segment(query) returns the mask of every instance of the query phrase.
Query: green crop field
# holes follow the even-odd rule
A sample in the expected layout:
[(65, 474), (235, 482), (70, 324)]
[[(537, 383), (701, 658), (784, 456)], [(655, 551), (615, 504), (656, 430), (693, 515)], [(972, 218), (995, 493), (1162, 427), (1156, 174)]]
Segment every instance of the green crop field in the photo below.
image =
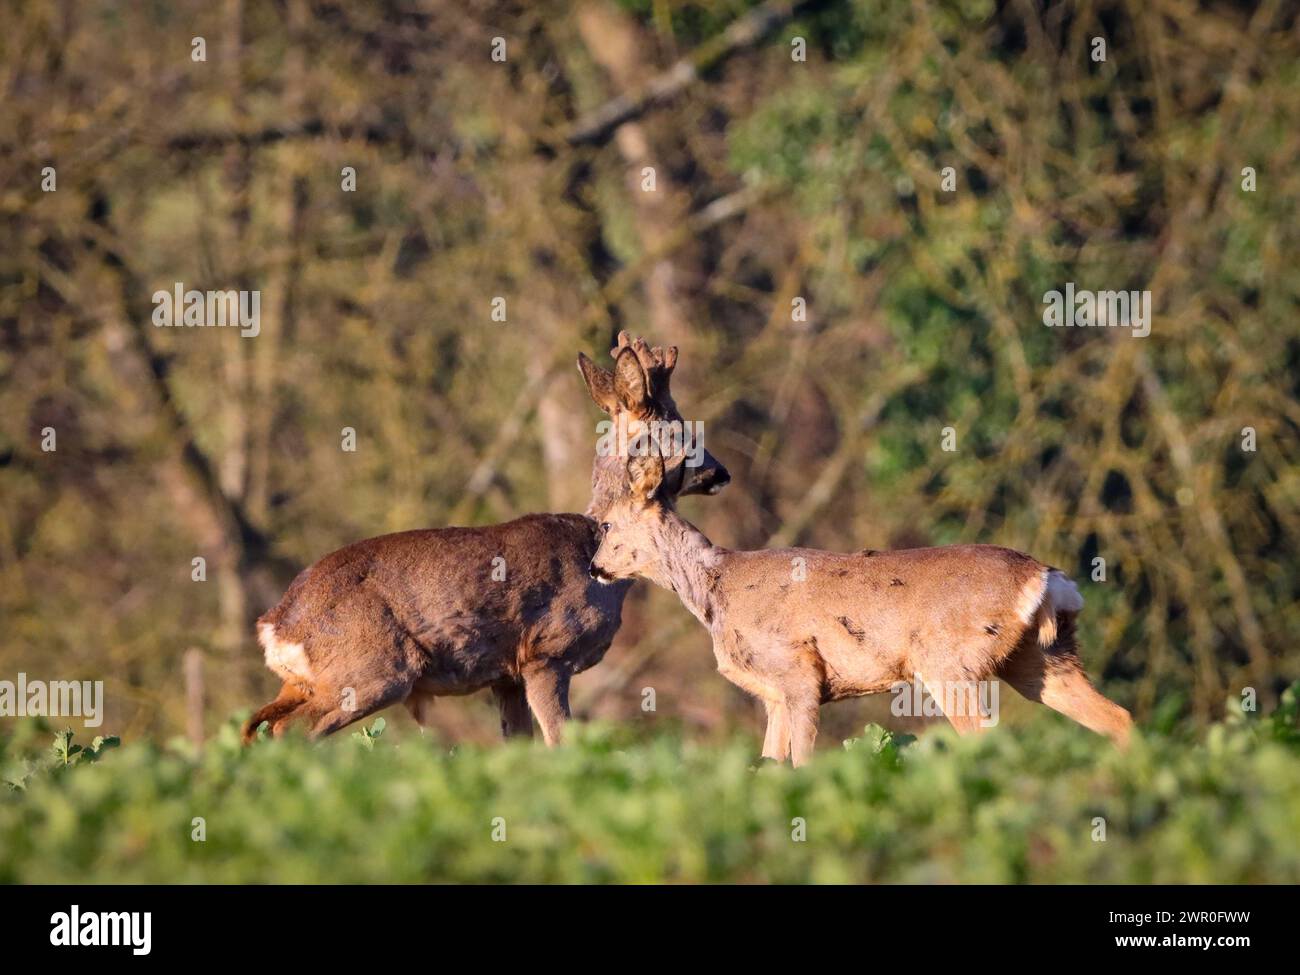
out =
[(81, 882), (1300, 882), (1300, 739), (1296, 687), (1264, 718), (1236, 715), (1196, 733), (1145, 733), (1126, 754), (1054, 715), (965, 740), (942, 728), (913, 741), (871, 727), (840, 750), (826, 750), (800, 771), (756, 762), (753, 740), (701, 747), (669, 734), (638, 741), (618, 726), (573, 724), (567, 745), (550, 752), (535, 742), (442, 751), (426, 739), (359, 732), (314, 744), (291, 738), (240, 748), (232, 722), (197, 756), (184, 745), (75, 741), (33, 720), (0, 740), (5, 788), (0, 799), (0, 881), (28, 883)]

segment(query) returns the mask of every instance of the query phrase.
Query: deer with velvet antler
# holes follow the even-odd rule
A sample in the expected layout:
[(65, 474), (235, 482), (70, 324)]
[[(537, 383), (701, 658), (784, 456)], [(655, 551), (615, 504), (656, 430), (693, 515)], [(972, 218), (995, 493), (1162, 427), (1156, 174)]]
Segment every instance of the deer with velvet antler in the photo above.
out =
[[(490, 688), (498, 703), (504, 735), (531, 735), (535, 716), (547, 745), (556, 743), (569, 716), (569, 680), (602, 660), (617, 631), (629, 582), (608, 586), (595, 583), (588, 574), (602, 516), (626, 489), (623, 454), (615, 450), (597, 453), (592, 472), (592, 498), (585, 514), (534, 514), (500, 525), (408, 531), (359, 541), (322, 558), (297, 576), (280, 602), (257, 621), (267, 666), (285, 682), (277, 698), (254, 713), (243, 729), (248, 742), (264, 722), (278, 736), (295, 720), (306, 719), (313, 737), (329, 734), (386, 706), (402, 701), (421, 725), (428, 723), (434, 699)], [(590, 395), (624, 434), (611, 443), (634, 443), (648, 426), (683, 422), (669, 389), (678, 351), (653, 348), (620, 332), (611, 372), (580, 353), (577, 361)], [(726, 469), (704, 449), (689, 449), (672, 455), (660, 489), (662, 495), (716, 494), (730, 479)]]

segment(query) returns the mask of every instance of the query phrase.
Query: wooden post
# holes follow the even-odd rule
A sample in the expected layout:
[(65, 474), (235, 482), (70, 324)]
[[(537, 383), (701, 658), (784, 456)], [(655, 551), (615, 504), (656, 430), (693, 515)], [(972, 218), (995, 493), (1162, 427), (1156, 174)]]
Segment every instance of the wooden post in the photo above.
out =
[(196, 748), (201, 750), (204, 742), (204, 719), (205, 697), (203, 666), (203, 652), (198, 648), (191, 648), (185, 652), (183, 664), (186, 698), (186, 721), (187, 735)]

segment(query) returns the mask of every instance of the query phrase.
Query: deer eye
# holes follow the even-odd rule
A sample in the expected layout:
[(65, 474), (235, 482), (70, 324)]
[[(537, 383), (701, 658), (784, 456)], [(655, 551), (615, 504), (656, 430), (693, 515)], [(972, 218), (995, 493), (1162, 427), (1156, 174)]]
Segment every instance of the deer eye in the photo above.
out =
[(599, 526), (602, 535), (607, 534), (611, 527), (610, 523), (604, 522)]

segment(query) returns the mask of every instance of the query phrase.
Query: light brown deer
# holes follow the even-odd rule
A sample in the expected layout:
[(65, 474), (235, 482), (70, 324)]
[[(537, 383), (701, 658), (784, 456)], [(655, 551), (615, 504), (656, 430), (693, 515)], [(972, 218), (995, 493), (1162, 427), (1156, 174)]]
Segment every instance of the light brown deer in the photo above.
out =
[[(403, 701), (419, 723), (426, 725), (435, 696), (468, 694), (490, 686), (499, 704), (503, 735), (531, 735), (535, 715), (548, 745), (556, 744), (569, 713), (568, 692), (571, 677), (601, 661), (620, 625), (622, 604), (631, 583), (610, 587), (593, 583), (587, 571), (597, 545), (598, 519), (625, 488), (626, 449), (597, 455), (592, 473), (593, 495), (586, 514), (537, 514), (494, 526), (407, 531), (357, 542), (326, 556), (299, 574), (280, 602), (257, 621), (267, 665), (285, 682), (277, 698), (257, 711), (244, 726), (244, 741), (252, 740), (263, 721), (279, 736), (294, 719), (308, 719), (312, 738), (328, 734), (391, 704)], [(580, 353), (577, 363), (592, 397), (632, 439), (658, 422), (683, 422), (668, 388), (678, 350), (653, 348), (620, 332), (610, 373)], [(725, 468), (698, 444), (676, 442), (664, 495), (714, 494), (731, 479)]]
[(670, 493), (663, 490), (664, 460), (655, 453), (628, 459), (629, 491), (605, 513), (600, 544), (591, 565), (592, 577), (610, 583), (642, 576), (676, 592), (687, 609), (710, 630), (720, 674), (764, 703), (768, 718), (763, 757), (800, 765), (811, 759), (821, 703), (887, 691), (918, 677), (960, 734), (980, 729), (981, 715), (952, 705), (951, 689), (1000, 678), (1029, 699), (1041, 702), (1123, 745), (1132, 726), (1129, 713), (1094, 690), (1084, 672), (1075, 643), (1075, 620), (1083, 604), (1076, 585), (1061, 572), (1019, 552), (995, 546), (973, 545), (843, 554), (807, 549), (732, 551), (716, 546), (675, 511)]

